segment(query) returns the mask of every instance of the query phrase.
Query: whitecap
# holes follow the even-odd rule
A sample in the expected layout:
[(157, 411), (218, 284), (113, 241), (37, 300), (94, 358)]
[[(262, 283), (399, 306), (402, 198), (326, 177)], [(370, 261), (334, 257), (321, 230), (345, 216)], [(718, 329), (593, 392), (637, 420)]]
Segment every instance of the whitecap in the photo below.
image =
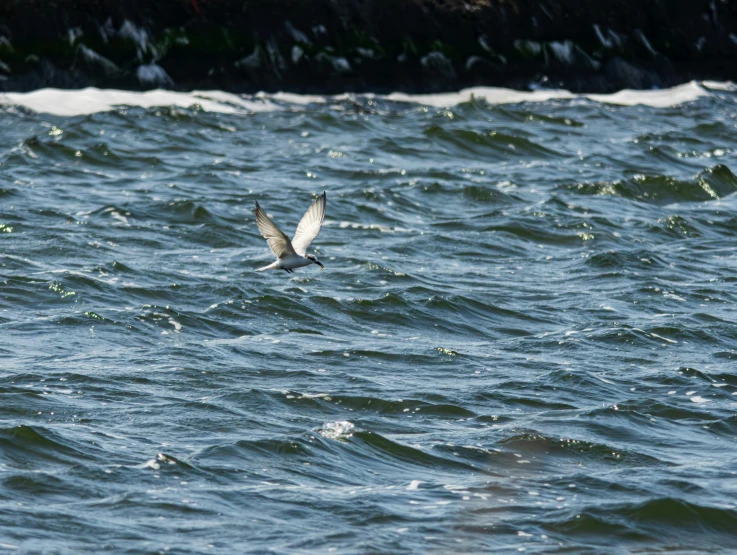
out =
[[(0, 105), (22, 107), (36, 112), (64, 116), (85, 115), (112, 110), (118, 107), (140, 107), (145, 108), (173, 106), (183, 108), (198, 106), (204, 111), (230, 114), (302, 109), (307, 104), (339, 102), (355, 99), (357, 95), (304, 95), (283, 92), (248, 95), (238, 95), (218, 90), (206, 91), (178, 92), (160, 89), (143, 92), (90, 88), (75, 90), (66, 90), (47, 88), (27, 93), (0, 93)], [(734, 91), (737, 86), (732, 82), (692, 81), (672, 88), (653, 90), (624, 90), (609, 94), (577, 94), (561, 89), (540, 89), (532, 91), (522, 91), (498, 87), (473, 87), (454, 92), (434, 94), (410, 94), (397, 92), (386, 95), (367, 94), (358, 96), (368, 99), (379, 99), (394, 102), (410, 103), (439, 108), (449, 108), (477, 98), (491, 104), (509, 104), (527, 102), (544, 102), (552, 100), (564, 100), (587, 99), (602, 103), (631, 106), (644, 105), (656, 108), (672, 107), (723, 91)], [(143, 73), (148, 76), (153, 67), (149, 64)]]
[(465, 89), (457, 92), (436, 94), (419, 94), (391, 93), (385, 99), (398, 102), (411, 102), (441, 108), (449, 108), (461, 103), (477, 99), (483, 100), (490, 104), (504, 104), (526, 102), (543, 102), (551, 100), (570, 100), (583, 98), (606, 104), (627, 105), (644, 105), (656, 108), (670, 107), (693, 101), (710, 94), (710, 90), (732, 90), (732, 84), (725, 84), (721, 87), (716, 82), (708, 82), (708, 89), (696, 80), (671, 88), (655, 90), (636, 90), (626, 89), (615, 93), (605, 94), (576, 94), (560, 89), (544, 89), (532, 91), (520, 91), (506, 88), (488, 87), (477, 87)]
[(338, 421), (327, 423), (321, 428), (318, 431), (321, 435), (329, 439), (333, 439), (337, 440), (350, 438), (355, 431), (355, 427), (350, 421)]
[(220, 91), (195, 91), (186, 93), (158, 89), (144, 92), (125, 91), (88, 88), (77, 90), (65, 90), (48, 88), (26, 93), (0, 93), (0, 105), (23, 107), (32, 111), (60, 116), (73, 116), (86, 115), (113, 110), (119, 107), (136, 107), (147, 108), (172, 106), (182, 108), (200, 107), (204, 111), (230, 114), (241, 113), (274, 111), (283, 109), (270, 101), (258, 100), (248, 100), (237, 95)]
[(420, 484), (424, 483), (423, 482), (419, 480), (412, 480), (410, 484), (405, 488), (409, 491), (413, 491), (418, 489)]

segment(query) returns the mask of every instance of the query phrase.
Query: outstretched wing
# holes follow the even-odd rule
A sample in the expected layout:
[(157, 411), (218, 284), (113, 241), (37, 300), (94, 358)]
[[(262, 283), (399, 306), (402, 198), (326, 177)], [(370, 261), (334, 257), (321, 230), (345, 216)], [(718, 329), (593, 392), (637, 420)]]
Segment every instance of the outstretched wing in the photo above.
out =
[(291, 243), (291, 244), (298, 255), (305, 256), (306, 250), (319, 233), (321, 225), (324, 219), (326, 204), (326, 194), (324, 191), (312, 204), (303, 217), (300, 222)]
[(259, 230), (264, 238), (266, 239), (269, 246), (278, 259), (280, 259), (296, 253), (289, 239), (273, 222), (263, 211), (257, 201), (255, 202), (255, 210), (256, 220)]

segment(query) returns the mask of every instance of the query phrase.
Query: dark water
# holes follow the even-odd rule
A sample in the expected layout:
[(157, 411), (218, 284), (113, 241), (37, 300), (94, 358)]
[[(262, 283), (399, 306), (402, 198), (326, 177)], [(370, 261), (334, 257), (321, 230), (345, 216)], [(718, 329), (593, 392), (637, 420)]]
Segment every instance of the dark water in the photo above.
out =
[[(0, 238), (0, 551), (39, 553), (474, 553), (491, 552), (566, 553), (725, 552), (737, 546), (737, 244), (737, 94), (716, 90), (695, 101), (672, 107), (619, 106), (582, 99), (495, 105), (476, 99), (447, 109), (359, 96), (300, 106), (274, 100), (275, 112), (226, 114), (179, 108), (122, 108), (86, 116), (60, 117), (7, 106), (1, 109)], [(303, 268), (293, 274), (252, 272), (273, 260), (251, 214), (256, 198), (290, 235), (314, 194), (328, 191), (327, 221), (313, 248), (327, 269)]]

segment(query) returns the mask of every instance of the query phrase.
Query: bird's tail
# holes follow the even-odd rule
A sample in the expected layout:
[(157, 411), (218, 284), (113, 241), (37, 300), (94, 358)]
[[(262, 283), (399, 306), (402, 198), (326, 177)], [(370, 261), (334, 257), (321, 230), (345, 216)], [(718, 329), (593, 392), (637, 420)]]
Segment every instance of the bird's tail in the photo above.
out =
[(256, 269), (255, 271), (259, 272), (271, 269), (275, 269), (278, 263), (278, 261), (273, 262), (273, 263), (263, 267)]

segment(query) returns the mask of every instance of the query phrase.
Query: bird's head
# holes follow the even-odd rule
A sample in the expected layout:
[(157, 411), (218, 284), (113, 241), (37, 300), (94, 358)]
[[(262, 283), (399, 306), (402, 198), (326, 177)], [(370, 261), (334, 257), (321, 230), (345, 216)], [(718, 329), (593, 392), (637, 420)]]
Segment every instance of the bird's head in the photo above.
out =
[(308, 254), (307, 253), (306, 258), (310, 260), (315, 264), (319, 265), (321, 269), (324, 269), (324, 266), (314, 255)]

